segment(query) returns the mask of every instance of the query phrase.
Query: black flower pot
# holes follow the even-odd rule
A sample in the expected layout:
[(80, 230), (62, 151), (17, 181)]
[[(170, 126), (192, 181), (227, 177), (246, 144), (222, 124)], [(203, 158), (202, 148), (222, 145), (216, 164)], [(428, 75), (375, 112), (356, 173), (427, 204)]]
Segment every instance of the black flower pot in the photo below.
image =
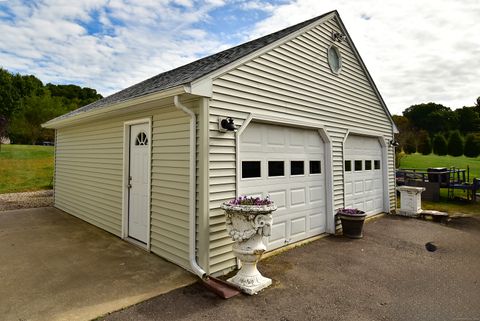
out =
[(364, 221), (366, 217), (366, 213), (354, 214), (346, 214), (339, 212), (338, 215), (340, 218), (342, 226), (343, 235), (349, 238), (358, 239), (363, 237), (363, 229)]

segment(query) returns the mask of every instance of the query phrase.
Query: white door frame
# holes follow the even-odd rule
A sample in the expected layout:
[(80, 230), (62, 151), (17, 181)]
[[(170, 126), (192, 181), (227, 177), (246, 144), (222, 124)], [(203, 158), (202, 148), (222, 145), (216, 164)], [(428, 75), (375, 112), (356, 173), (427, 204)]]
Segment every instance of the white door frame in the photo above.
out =
[(334, 202), (333, 195), (333, 170), (332, 147), (332, 142), (326, 131), (321, 123), (315, 122), (300, 121), (258, 114), (249, 114), (236, 133), (235, 137), (236, 151), (236, 185), (235, 190), (237, 198), (239, 196), (240, 176), (241, 178), (240, 167), (240, 137), (251, 121), (253, 121), (277, 125), (317, 130), (324, 143), (325, 167), (325, 180), (326, 202), (326, 233), (335, 234), (335, 214), (333, 206)]
[(345, 201), (346, 197), (345, 192), (345, 144), (350, 134), (355, 135), (364, 136), (373, 138), (377, 138), (381, 146), (382, 160), (383, 189), (383, 211), (386, 213), (390, 213), (390, 203), (389, 188), (388, 161), (388, 147), (384, 136), (380, 135), (376, 132), (366, 130), (348, 129), (346, 133), (343, 141), (342, 148), (343, 188), (343, 205), (345, 208)]
[[(151, 207), (151, 169), (152, 139), (152, 120), (151, 117), (148, 118), (137, 119), (124, 122), (123, 145), (123, 157), (122, 198), (122, 232), (121, 237), (126, 240), (142, 247), (143, 247), (150, 252)], [(128, 237), (128, 217), (129, 205), (128, 207), (129, 197), (128, 180), (130, 165), (130, 126), (138, 124), (148, 124), (149, 131), (148, 138), (148, 150), (149, 148), (148, 157), (150, 168), (147, 174), (149, 183), (147, 187), (147, 192), (149, 196), (147, 209), (148, 213), (148, 223), (147, 232), (148, 234), (146, 246), (139, 242)]]

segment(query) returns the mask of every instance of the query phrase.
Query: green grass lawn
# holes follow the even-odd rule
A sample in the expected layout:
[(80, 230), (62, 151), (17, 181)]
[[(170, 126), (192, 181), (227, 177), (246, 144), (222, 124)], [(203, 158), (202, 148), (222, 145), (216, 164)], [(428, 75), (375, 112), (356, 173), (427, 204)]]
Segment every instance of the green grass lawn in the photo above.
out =
[[(430, 167), (453, 167), (463, 169), (467, 169), (467, 165), (470, 170), (470, 181), (473, 181), (473, 177), (480, 178), (480, 157), (476, 158), (468, 158), (464, 156), (459, 157), (447, 156), (438, 156), (433, 154), (427, 155), (422, 155), (417, 153), (417, 154), (406, 155), (400, 159), (400, 168), (409, 169), (416, 169), (425, 171)], [(425, 209), (443, 211), (453, 215), (460, 213), (464, 214), (479, 215), (480, 213), (480, 202), (478, 201), (474, 203), (466, 200), (466, 193), (459, 190), (455, 190), (455, 199), (451, 200), (447, 198), (447, 189), (442, 188), (440, 192), (440, 201), (436, 202), (422, 201), (422, 208)]]
[(11, 145), (2, 145), (0, 153), (0, 193), (4, 193), (30, 191), (52, 188), (52, 181), (54, 165), (54, 148), (50, 146)]
[(422, 201), (422, 209), (435, 210), (446, 212), (450, 215), (454, 216), (458, 214), (480, 215), (480, 201), (474, 202), (466, 200), (466, 193), (460, 190), (456, 190), (454, 193), (454, 199), (448, 199), (447, 190), (445, 187), (440, 190), (440, 202)]
[(416, 153), (417, 154), (406, 155), (400, 160), (400, 164), (399, 168), (410, 169), (414, 169), (425, 170), (430, 167), (446, 167), (448, 168), (453, 167), (463, 169), (467, 169), (467, 165), (470, 169), (470, 181), (472, 181), (474, 177), (480, 178), (480, 157), (474, 158), (468, 158), (464, 156), (457, 157), (449, 156), (438, 156), (433, 154), (427, 155), (423, 155)]

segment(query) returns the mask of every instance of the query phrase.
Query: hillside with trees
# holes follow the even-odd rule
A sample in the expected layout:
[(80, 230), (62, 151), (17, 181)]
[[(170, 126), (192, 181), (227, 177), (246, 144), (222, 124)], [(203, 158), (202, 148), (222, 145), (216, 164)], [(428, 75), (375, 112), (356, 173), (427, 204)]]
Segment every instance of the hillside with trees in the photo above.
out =
[(396, 135), (396, 139), (400, 145), (397, 149), (397, 153), (411, 154), (416, 152), (426, 155), (433, 153), (441, 156), (445, 155), (458, 156), (464, 155), (468, 157), (478, 157), (480, 154), (480, 96), (474, 106), (467, 106), (454, 110), (448, 107), (433, 102), (421, 104), (413, 105), (403, 111), (403, 116), (394, 115), (393, 118), (399, 131)]
[(10, 138), (11, 142), (18, 144), (36, 144), (43, 141), (53, 141), (54, 130), (41, 128), (41, 124), (53, 118), (88, 104), (103, 97), (94, 89), (72, 85), (55, 85), (49, 83), (45, 85), (39, 79), (32, 75), (23, 75), (11, 73), (4, 69), (0, 68), (0, 137), (6, 137)]

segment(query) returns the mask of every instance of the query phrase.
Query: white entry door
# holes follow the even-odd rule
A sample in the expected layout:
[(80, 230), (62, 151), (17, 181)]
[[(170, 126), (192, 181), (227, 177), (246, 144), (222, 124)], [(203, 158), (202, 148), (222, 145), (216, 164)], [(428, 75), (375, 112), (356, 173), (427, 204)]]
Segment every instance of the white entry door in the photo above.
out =
[(130, 126), (129, 162), (128, 209), (128, 237), (132, 238), (146, 244), (148, 239), (149, 211), (148, 213), (150, 197), (149, 194), (149, 173), (150, 169), (149, 158), (150, 145), (149, 123), (137, 124)]
[(267, 249), (270, 250), (326, 232), (326, 221), (324, 144), (317, 130), (304, 129), (275, 125), (255, 123), (250, 123), (240, 137), (240, 174), (239, 195), (264, 196), (269, 195), (279, 209), (273, 213), (273, 223), (271, 236), (269, 237)]
[(382, 159), (382, 148), (377, 138), (355, 135), (351, 135), (346, 139), (344, 160), (345, 180), (345, 206), (351, 208), (357, 208), (363, 210), (369, 215), (381, 213), (384, 209), (384, 203)]

